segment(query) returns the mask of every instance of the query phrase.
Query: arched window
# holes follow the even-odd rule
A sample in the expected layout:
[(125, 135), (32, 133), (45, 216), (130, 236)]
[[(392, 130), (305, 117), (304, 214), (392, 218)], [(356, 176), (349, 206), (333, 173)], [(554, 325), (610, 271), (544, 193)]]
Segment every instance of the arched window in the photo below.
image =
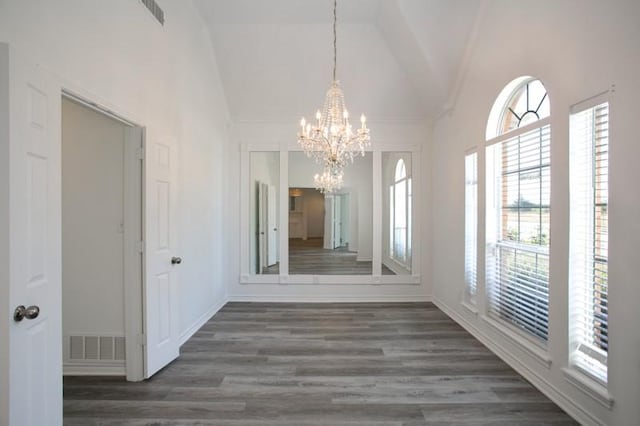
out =
[(486, 220), (487, 224), (487, 282), (489, 314), (514, 326), (544, 344), (548, 338), (550, 210), (550, 102), (545, 88), (541, 81), (531, 77), (521, 77), (508, 84), (498, 97), (492, 109), (487, 126), (487, 162), (486, 166), (487, 184)]
[(399, 159), (396, 164), (393, 182), (390, 186), (389, 198), (390, 218), (390, 245), (389, 249), (390, 257), (405, 266), (410, 266), (411, 252), (411, 197), (411, 179), (407, 172), (407, 168), (403, 159)]

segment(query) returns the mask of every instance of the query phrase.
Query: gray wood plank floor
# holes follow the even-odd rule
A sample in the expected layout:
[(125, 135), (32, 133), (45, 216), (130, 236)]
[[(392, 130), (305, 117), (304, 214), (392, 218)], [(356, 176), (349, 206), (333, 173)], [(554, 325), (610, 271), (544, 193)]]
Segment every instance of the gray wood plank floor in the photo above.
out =
[(204, 425), (258, 425), (275, 426), (304, 425), (397, 426), (437, 425), (565, 425), (577, 424), (558, 407), (431, 303), (308, 304), (229, 303), (182, 347), (180, 357), (147, 382), (127, 383), (122, 378), (68, 377), (64, 379), (64, 425)]
[[(309, 238), (308, 240), (296, 239), (289, 239), (289, 275), (372, 275), (372, 261), (357, 261), (358, 252), (350, 251), (348, 247), (342, 247), (331, 250), (323, 248), (323, 238)], [(279, 274), (279, 264), (263, 268), (263, 274)], [(395, 273), (382, 263), (382, 275), (395, 275)]]

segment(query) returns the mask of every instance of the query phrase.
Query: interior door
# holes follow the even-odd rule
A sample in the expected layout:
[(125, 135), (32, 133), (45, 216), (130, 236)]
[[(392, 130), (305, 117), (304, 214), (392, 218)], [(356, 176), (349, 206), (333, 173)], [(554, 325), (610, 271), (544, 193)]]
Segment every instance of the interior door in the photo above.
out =
[(342, 230), (341, 221), (341, 201), (342, 197), (340, 195), (336, 195), (334, 198), (333, 221), (334, 225), (334, 235), (333, 239), (334, 249), (339, 247), (342, 245), (341, 228)]
[(176, 226), (178, 221), (177, 212), (177, 166), (178, 162), (177, 143), (148, 133), (145, 154), (146, 161), (145, 246), (146, 272), (144, 290), (144, 322), (146, 342), (145, 349), (145, 377), (149, 377), (175, 359), (179, 354), (179, 315), (178, 308), (179, 268), (182, 261), (178, 251), (179, 245)]
[(257, 184), (257, 225), (256, 229), (257, 245), (257, 272), (262, 273), (264, 267), (267, 266), (267, 199), (266, 201), (267, 193), (267, 185), (258, 181)]
[(324, 217), (324, 236), (323, 249), (335, 249), (334, 240), (335, 233), (334, 212), (334, 204), (335, 196), (331, 195), (324, 197), (325, 204)]
[(60, 156), (61, 88), (45, 71), (21, 59), (9, 45), (0, 43), (0, 154), (1, 186), (0, 219), (5, 230), (0, 231), (1, 244), (8, 252), (2, 262), (2, 278), (8, 278), (8, 285), (0, 284), (0, 301), (12, 310), (2, 321), (8, 324), (7, 341), (0, 341), (0, 387), (0, 424), (21, 425), (62, 425), (61, 252), (61, 161)]
[(268, 266), (274, 266), (277, 262), (278, 237), (277, 226), (277, 202), (276, 189), (274, 185), (269, 185), (268, 190), (267, 202), (268, 210), (267, 220), (268, 224), (268, 254), (267, 259)]

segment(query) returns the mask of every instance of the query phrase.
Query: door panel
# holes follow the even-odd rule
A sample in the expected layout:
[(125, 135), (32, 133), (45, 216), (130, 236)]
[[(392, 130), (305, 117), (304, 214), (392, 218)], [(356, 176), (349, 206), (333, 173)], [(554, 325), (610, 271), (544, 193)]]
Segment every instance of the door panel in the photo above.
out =
[(145, 286), (145, 332), (146, 336), (145, 355), (145, 377), (149, 377), (175, 359), (179, 354), (178, 280), (178, 272), (179, 264), (172, 264), (172, 257), (178, 256), (178, 247), (176, 227), (177, 195), (176, 180), (177, 174), (177, 157), (175, 145), (151, 140), (147, 145), (147, 174), (146, 227), (146, 250), (147, 272)]
[(8, 300), (12, 310), (19, 305), (39, 307), (39, 314), (33, 319), (25, 318), (18, 322), (11, 320), (9, 327), (9, 394), (0, 394), (0, 398), (9, 398), (8, 405), (4, 400), (0, 405), (9, 407), (8, 413), (0, 413), (0, 423), (27, 425), (62, 425), (61, 269), (60, 208), (61, 203), (60, 182), (61, 171), (60, 150), (60, 128), (61, 88), (45, 71), (26, 62), (5, 44), (0, 44), (0, 66), (7, 67), (0, 74), (9, 76), (0, 83), (8, 85), (9, 117), (8, 157), (1, 159), (1, 166), (9, 169), (9, 203), (8, 207), (9, 227), (9, 287), (0, 289), (0, 300)]
[(333, 242), (333, 249), (340, 247), (342, 239), (341, 234), (341, 195), (335, 195), (334, 197), (333, 222), (334, 233)]
[(335, 234), (334, 217), (334, 196), (325, 196), (324, 199), (325, 204), (324, 215), (324, 237), (323, 248), (328, 249), (334, 249), (334, 238)]
[(268, 266), (274, 266), (277, 262), (278, 235), (277, 228), (277, 199), (275, 186), (269, 184), (268, 191), (268, 200), (267, 198), (268, 211)]

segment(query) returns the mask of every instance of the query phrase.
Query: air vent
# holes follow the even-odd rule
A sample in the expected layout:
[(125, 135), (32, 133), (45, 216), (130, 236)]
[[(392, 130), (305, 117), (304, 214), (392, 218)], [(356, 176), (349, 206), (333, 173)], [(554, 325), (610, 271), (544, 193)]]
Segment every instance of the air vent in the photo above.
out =
[(155, 0), (141, 0), (142, 2), (151, 13), (158, 22), (162, 25), (164, 25), (164, 13)]
[(123, 361), (125, 358), (125, 338), (122, 336), (69, 336), (69, 359), (76, 361), (80, 360), (101, 361)]

